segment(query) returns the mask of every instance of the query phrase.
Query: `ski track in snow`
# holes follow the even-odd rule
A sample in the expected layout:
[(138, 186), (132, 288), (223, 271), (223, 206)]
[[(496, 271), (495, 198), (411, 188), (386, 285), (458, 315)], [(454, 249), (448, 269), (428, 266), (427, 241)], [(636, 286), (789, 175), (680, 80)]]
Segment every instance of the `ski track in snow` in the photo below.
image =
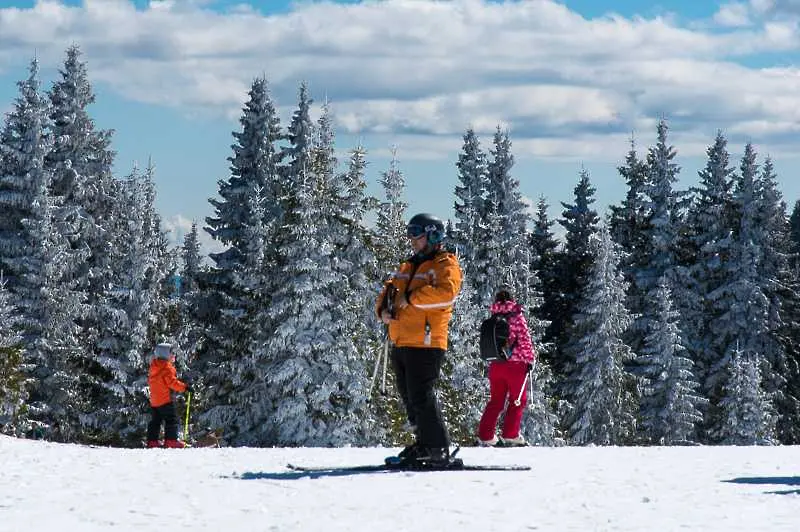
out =
[(502, 530), (649, 531), (695, 530), (702, 531), (800, 531), (800, 447), (584, 447), (497, 449), (462, 448), (459, 456), (470, 464), (525, 464), (534, 469), (521, 472), (464, 472), (299, 473), (285, 468), (287, 463), (309, 466), (342, 466), (378, 463), (397, 449), (375, 448), (241, 448), (166, 450), (97, 448), (0, 437), (2, 472), (0, 479), (0, 529), (4, 532), (126, 530), (215, 531), (422, 531)]

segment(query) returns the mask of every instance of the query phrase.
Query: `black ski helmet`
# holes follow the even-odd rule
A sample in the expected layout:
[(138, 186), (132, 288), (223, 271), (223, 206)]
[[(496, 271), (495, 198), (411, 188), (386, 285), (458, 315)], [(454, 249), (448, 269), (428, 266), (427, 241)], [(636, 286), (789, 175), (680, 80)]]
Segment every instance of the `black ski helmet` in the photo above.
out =
[(445, 227), (443, 221), (434, 215), (426, 213), (420, 213), (413, 216), (409, 221), (407, 225), (407, 234), (410, 236), (420, 235), (424, 232), (427, 238), (428, 244), (435, 245), (439, 243), (444, 239), (445, 233)]

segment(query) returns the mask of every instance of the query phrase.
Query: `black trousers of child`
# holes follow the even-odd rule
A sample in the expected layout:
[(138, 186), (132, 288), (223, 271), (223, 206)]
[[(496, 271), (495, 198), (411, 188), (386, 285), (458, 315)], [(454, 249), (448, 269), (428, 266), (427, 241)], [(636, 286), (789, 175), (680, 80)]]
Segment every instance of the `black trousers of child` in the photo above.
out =
[(175, 404), (172, 402), (156, 407), (151, 407), (151, 419), (148, 425), (147, 436), (147, 441), (155, 441), (159, 439), (161, 424), (164, 423), (165, 440), (177, 440), (178, 432), (178, 419)]
[(417, 444), (426, 448), (449, 448), (449, 436), (443, 422), (441, 411), (435, 391), (435, 385), (439, 378), (445, 350), (436, 348), (394, 347), (392, 351), (392, 360), (398, 392), (408, 413), (409, 422), (417, 427)]

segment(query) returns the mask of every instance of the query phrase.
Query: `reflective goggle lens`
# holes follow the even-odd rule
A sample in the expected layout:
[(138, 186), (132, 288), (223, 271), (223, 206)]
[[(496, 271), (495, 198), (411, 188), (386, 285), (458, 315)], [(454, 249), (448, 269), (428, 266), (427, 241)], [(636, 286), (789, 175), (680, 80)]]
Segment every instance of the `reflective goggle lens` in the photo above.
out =
[(407, 228), (407, 236), (413, 238), (418, 238), (425, 234), (425, 228), (419, 225), (409, 225)]

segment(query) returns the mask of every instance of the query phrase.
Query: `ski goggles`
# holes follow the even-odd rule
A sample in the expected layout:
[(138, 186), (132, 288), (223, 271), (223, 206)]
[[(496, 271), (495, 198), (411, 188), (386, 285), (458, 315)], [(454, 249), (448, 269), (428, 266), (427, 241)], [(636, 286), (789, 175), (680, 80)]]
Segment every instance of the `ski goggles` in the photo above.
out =
[(406, 231), (407, 236), (414, 239), (419, 238), (425, 234), (426, 230), (424, 226), (413, 224), (415, 225), (408, 225)]

